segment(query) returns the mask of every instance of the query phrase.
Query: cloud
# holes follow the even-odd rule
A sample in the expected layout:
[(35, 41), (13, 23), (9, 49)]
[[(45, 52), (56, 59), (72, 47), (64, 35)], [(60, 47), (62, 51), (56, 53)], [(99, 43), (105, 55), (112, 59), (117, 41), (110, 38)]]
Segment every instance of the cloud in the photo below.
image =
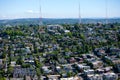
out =
[(28, 10), (27, 9), (26, 13), (31, 14), (39, 14), (39, 12), (38, 11)]
[(34, 11), (32, 10), (28, 10), (25, 12), (30, 13), (34, 13)]

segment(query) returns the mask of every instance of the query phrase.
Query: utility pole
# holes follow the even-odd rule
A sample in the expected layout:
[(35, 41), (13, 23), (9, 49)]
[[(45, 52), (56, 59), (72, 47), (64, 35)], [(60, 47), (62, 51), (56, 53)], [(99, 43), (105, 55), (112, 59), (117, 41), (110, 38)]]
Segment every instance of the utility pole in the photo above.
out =
[(39, 26), (42, 25), (42, 15), (41, 4), (41, 0), (39, 0), (39, 13), (40, 17), (39, 22)]
[(79, 1), (79, 9), (78, 7), (79, 11), (79, 22), (78, 22), (80, 26), (81, 22), (81, 9), (80, 0)]
[(106, 26), (108, 23), (108, 2), (109, 1), (105, 0), (105, 7), (106, 11), (105, 9), (106, 13)]

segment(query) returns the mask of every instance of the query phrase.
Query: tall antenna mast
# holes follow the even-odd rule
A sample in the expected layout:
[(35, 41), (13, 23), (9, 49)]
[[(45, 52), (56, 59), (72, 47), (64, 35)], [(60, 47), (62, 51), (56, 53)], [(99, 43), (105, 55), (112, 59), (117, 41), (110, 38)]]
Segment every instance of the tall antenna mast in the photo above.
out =
[(81, 24), (81, 9), (80, 0), (79, 1), (79, 24)]
[(108, 2), (109, 1), (105, 0), (105, 4), (106, 12), (106, 24), (108, 24)]
[(42, 16), (41, 5), (41, 0), (39, 0), (39, 11), (40, 17), (39, 22), (39, 26), (42, 25)]

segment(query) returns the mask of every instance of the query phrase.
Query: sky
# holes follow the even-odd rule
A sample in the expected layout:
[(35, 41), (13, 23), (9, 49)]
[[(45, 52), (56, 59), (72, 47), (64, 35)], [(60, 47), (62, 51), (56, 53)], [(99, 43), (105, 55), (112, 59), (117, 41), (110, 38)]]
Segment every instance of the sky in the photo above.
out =
[[(80, 7), (81, 17), (84, 18), (105, 18), (106, 16), (106, 5), (107, 7), (107, 14), (108, 18), (113, 18), (120, 17), (120, 0), (4, 0), (0, 0), (0, 19), (10, 19), (27, 18), (39, 18), (41, 16), (43, 18), (78, 18), (79, 16), (79, 4), (80, 2)], [(41, 5), (41, 15), (40, 12), (40, 3)], [(105, 2), (107, 1), (107, 3)]]

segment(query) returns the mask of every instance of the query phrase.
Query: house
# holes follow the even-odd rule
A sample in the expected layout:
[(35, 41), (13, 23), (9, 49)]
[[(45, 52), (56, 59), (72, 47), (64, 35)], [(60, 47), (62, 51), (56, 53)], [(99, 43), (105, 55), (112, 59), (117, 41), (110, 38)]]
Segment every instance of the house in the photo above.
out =
[(71, 64), (65, 64), (67, 65), (63, 65), (63, 69), (65, 72), (69, 72), (73, 70), (73, 66), (72, 68)]
[(30, 57), (26, 58), (25, 57), (23, 61), (26, 63), (28, 63), (34, 65), (34, 59), (31, 55)]
[(48, 80), (58, 80), (60, 77), (60, 75), (47, 75)]
[(59, 31), (62, 30), (63, 30), (63, 26), (59, 25), (47, 25), (47, 31), (52, 34), (60, 34)]
[(56, 69), (59, 73), (61, 69), (61, 67), (60, 66), (56, 66)]
[(11, 79), (7, 78), (5, 79), (8, 80), (24, 80), (24, 78), (9, 78)]
[(102, 68), (103, 66), (103, 62), (101, 61), (95, 60), (97, 61), (91, 62), (92, 66), (94, 69), (98, 68)]
[(0, 65), (4, 64), (3, 63), (3, 59), (0, 59)]
[(48, 31), (53, 30), (63, 29), (63, 26), (59, 25), (48, 25), (47, 28)]
[(80, 63), (83, 63), (84, 60), (82, 59), (84, 58), (76, 57), (75, 56), (76, 61)]
[(97, 50), (99, 51), (95, 53), (99, 56), (101, 56), (106, 55), (105, 50), (101, 49), (99, 50)]
[(120, 64), (120, 59), (118, 58), (114, 58), (110, 60), (113, 62), (111, 63), (116, 64)]
[(83, 78), (81, 77), (76, 76), (74, 77), (64, 78), (60, 78), (60, 80), (83, 80)]
[(42, 69), (44, 73), (49, 73), (53, 71), (49, 69), (49, 66), (43, 66)]
[[(40, 80), (47, 80), (46, 76), (42, 76), (41, 75)], [(38, 80), (37, 78), (36, 80)]]
[(93, 74), (91, 75), (87, 75), (87, 79), (85, 80), (103, 80), (102, 75), (97, 74)]
[(25, 64), (26, 63), (34, 64), (34, 60), (24, 60)]
[(119, 72), (120, 74), (120, 64), (116, 64), (115, 66), (118, 73)]
[(93, 54), (84, 54), (81, 56), (85, 59), (91, 59), (97, 57)]
[(69, 33), (71, 31), (68, 30), (64, 30), (65, 33)]
[(101, 74), (105, 73), (104, 72), (104, 69), (98, 69), (97, 68), (96, 73)]
[(67, 62), (67, 60), (63, 58), (58, 58), (58, 62), (61, 64), (66, 64)]
[(70, 63), (75, 63), (76, 61), (74, 57), (72, 57), (68, 60), (69, 62)]
[(108, 54), (113, 55), (116, 53), (120, 53), (120, 49), (116, 48), (110, 48), (110, 53)]
[(25, 76), (25, 80), (32, 80), (30, 76)]
[(13, 68), (16, 64), (16, 61), (11, 61), (11, 65)]
[(3, 59), (0, 59), (0, 68), (3, 68)]
[(106, 67), (104, 69), (105, 72), (110, 72), (113, 68), (110, 66)]
[(34, 77), (36, 74), (36, 70), (31, 68), (14, 68), (13, 74), (13, 78), (22, 78), (26, 76), (29, 76)]
[(86, 70), (90, 69), (90, 66), (88, 66), (84, 64), (77, 64), (78, 69), (81, 70)]
[(87, 69), (89, 70), (84, 70), (84, 74), (85, 76), (94, 74), (94, 70), (92, 69)]
[(110, 73), (104, 73), (103, 76), (103, 80), (117, 80), (118, 79), (118, 75), (112, 72), (108, 72)]
[(36, 75), (31, 79), (34, 80), (38, 80), (38, 76)]
[(31, 52), (30, 47), (26, 47), (25, 49), (26, 53), (30, 54)]
[(0, 41), (2, 41), (2, 37), (0, 37)]

